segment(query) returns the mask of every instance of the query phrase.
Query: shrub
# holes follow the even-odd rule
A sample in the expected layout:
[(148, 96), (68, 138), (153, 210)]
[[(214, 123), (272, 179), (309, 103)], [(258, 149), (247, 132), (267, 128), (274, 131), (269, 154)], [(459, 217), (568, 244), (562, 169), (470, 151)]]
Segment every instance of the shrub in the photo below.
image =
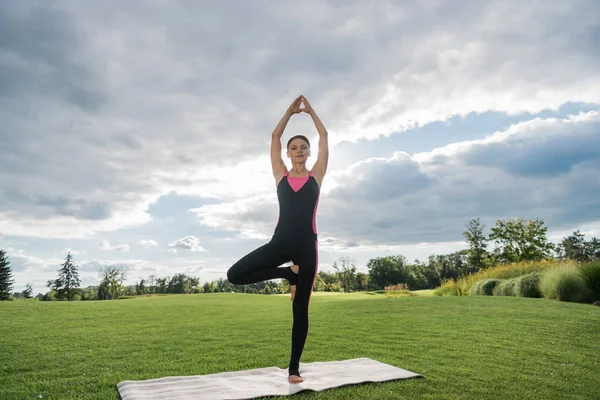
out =
[(528, 274), (522, 276), (517, 279), (515, 289), (515, 295), (521, 297), (539, 298), (542, 297), (542, 294), (539, 287), (541, 273), (536, 272)]
[(518, 278), (514, 278), (512, 279), (504, 280), (500, 281), (494, 289), (492, 294), (495, 296), (516, 296), (515, 288)]
[(384, 287), (386, 297), (393, 296), (407, 296), (411, 293), (409, 293), (408, 285), (403, 283), (400, 283), (396, 285), (389, 285)]
[(593, 302), (593, 293), (586, 285), (584, 280), (579, 273), (577, 269), (570, 266), (563, 266), (545, 272), (540, 278), (540, 290), (544, 297), (551, 299), (556, 299), (562, 301), (584, 303)]
[(595, 300), (600, 300), (600, 261), (594, 261), (594, 262), (582, 264), (579, 269), (579, 273), (587, 287), (589, 288), (592, 293)]
[(485, 279), (478, 282), (470, 288), (469, 295), (486, 295), (490, 296), (493, 295), (494, 290), (498, 284), (503, 281), (499, 279)]
[(487, 279), (511, 279), (535, 272), (541, 272), (563, 265), (577, 265), (572, 261), (565, 261), (553, 259), (548, 260), (524, 262), (495, 266), (460, 278), (456, 281), (450, 280), (442, 283), (441, 287), (451, 287), (456, 286), (456, 289), (447, 289), (450, 291), (456, 291), (460, 295), (468, 295), (472, 286), (478, 282)]
[(438, 296), (460, 296), (461, 294), (458, 287), (454, 281), (453, 280), (449, 280), (439, 287), (434, 290), (433, 295)]

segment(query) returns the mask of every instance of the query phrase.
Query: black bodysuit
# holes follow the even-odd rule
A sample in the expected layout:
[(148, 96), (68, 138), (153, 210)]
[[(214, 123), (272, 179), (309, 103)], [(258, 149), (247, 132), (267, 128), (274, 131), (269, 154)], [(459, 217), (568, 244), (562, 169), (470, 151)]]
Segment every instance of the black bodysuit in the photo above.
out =
[[(316, 224), (316, 214), (320, 193), (319, 185), (310, 170), (308, 178), (290, 177), (287, 172), (277, 186), (277, 195), (279, 203), (279, 217), (273, 236), (269, 242), (246, 255), (237, 262), (228, 270), (227, 277), (232, 284), (247, 284), (280, 278), (287, 279), (291, 285), (297, 284), (293, 307), (292, 347), (288, 369), (290, 375), (299, 375), (299, 362), (307, 338), (309, 322), (308, 317), (309, 304), (318, 267), (318, 246)], [(290, 267), (278, 268), (289, 261), (299, 266), (299, 271), (296, 275)]]

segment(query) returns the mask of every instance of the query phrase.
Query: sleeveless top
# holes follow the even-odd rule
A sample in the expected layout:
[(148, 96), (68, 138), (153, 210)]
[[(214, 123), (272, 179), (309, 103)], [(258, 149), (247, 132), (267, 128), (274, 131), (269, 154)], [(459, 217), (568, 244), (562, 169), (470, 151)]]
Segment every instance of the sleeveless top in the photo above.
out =
[(316, 215), (320, 193), (320, 188), (311, 170), (308, 177), (290, 177), (287, 171), (284, 176), (277, 185), (277, 194), (279, 205), (279, 218), (275, 228), (273, 238), (277, 239), (292, 240), (308, 240), (317, 241)]

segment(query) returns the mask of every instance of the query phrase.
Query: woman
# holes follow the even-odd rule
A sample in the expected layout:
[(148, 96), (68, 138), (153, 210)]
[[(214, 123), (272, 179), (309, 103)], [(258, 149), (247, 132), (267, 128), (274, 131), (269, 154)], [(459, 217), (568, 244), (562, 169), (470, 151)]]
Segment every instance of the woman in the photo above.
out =
[[(272, 237), (269, 242), (243, 257), (230, 268), (227, 274), (228, 280), (233, 284), (247, 284), (280, 278), (289, 280), (293, 308), (292, 342), (288, 382), (293, 383), (303, 383), (299, 370), (299, 363), (308, 332), (308, 313), (310, 299), (318, 267), (318, 247), (316, 225), (316, 214), (321, 185), (327, 168), (328, 158), (328, 146), (327, 131), (306, 98), (300, 95), (289, 107), (272, 134), (271, 151), (271, 162), (276, 185), (279, 204), (279, 218)], [(287, 157), (291, 159), (292, 167), (289, 171), (281, 157), (281, 137), (291, 116), (303, 112), (309, 114), (313, 120), (319, 134), (318, 157), (311, 171), (306, 168), (306, 162), (311, 153), (309, 140), (301, 135), (294, 136), (287, 143)], [(278, 268), (283, 264), (291, 261), (294, 265), (290, 267)], [(299, 107), (304, 102), (304, 108)]]

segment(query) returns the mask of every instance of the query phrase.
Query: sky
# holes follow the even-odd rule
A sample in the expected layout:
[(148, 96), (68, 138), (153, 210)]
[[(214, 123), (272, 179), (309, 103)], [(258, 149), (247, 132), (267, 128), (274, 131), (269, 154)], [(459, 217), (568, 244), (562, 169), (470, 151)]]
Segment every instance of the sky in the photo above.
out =
[[(595, 0), (515, 1), (445, 0), (371, 1), (307, 0), (302, 2), (257, 0), (229, 2), (132, 0), (128, 1), (0, 1), (0, 248), (7, 253), (15, 278), (14, 291), (21, 291), (30, 283), (36, 293), (44, 293), (70, 250), (79, 269), (82, 286), (98, 284), (101, 268), (113, 266), (127, 270), (127, 285), (152, 275), (165, 278), (180, 272), (200, 278), (201, 283), (225, 277), (228, 268), (247, 253), (269, 241), (277, 221), (278, 206), (269, 156), (271, 133), (295, 97), (304, 94), (328, 130), (330, 157), (318, 207), (319, 270), (331, 272), (333, 263), (348, 256), (362, 273), (371, 258), (400, 254), (411, 261), (467, 248), (462, 234), (471, 219), (480, 217), (486, 234), (499, 218), (543, 219), (553, 242), (578, 229), (588, 237), (600, 235), (600, 26), (600, 3)], [(314, 149), (307, 168), (316, 162), (318, 134), (309, 114), (292, 116), (281, 141), (295, 134), (307, 135)]]

